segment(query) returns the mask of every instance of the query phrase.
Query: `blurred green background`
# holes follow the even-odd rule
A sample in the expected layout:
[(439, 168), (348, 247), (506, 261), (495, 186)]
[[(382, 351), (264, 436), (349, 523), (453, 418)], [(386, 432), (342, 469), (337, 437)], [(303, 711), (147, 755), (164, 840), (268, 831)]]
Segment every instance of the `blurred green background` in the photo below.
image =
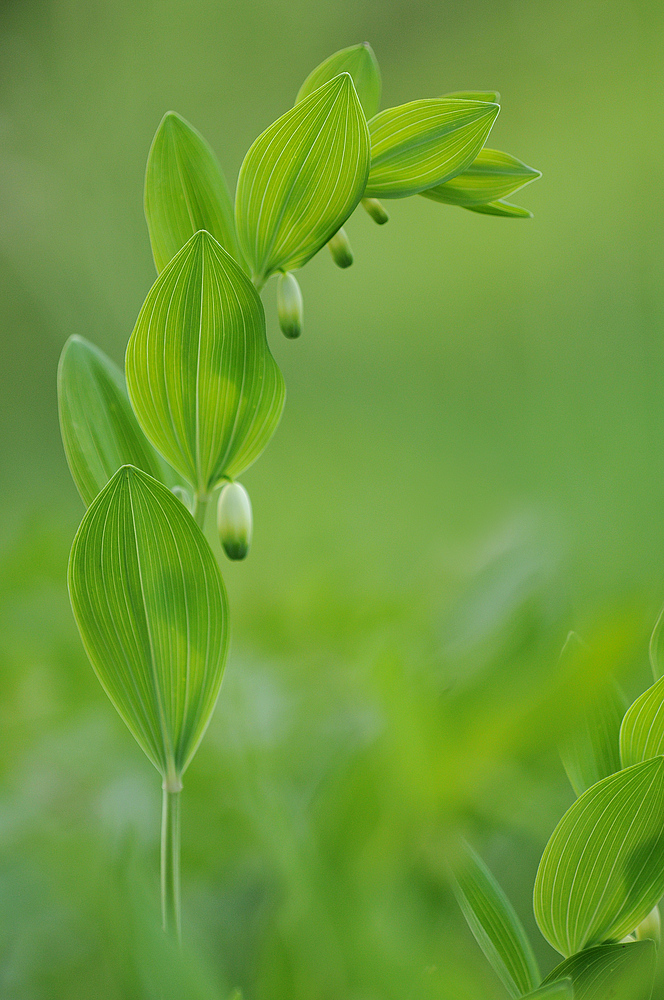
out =
[[(530, 893), (541, 850), (572, 796), (555, 749), (583, 698), (611, 670), (634, 696), (648, 683), (647, 639), (664, 596), (664, 287), (662, 151), (664, 7), (639, 0), (454, 0), (446, 4), (262, 0), (244, 5), (209, 0), (4, 0), (0, 6), (0, 298), (2, 305), (0, 536), (0, 993), (9, 1000), (224, 997), (241, 986), (246, 1000), (498, 1000), (506, 995), (467, 930), (450, 894), (444, 860), (451, 837), (463, 830), (493, 868), (531, 931), (545, 972), (556, 960), (534, 926)], [(543, 170), (543, 178), (513, 199), (534, 211), (534, 220), (500, 220), (414, 198), (390, 204), (391, 222), (380, 230), (360, 211), (347, 224), (357, 263), (340, 273), (325, 250), (301, 273), (307, 325), (301, 342), (286, 342), (275, 327), (273, 286), (265, 294), (271, 344), (290, 392), (284, 419), (268, 451), (243, 479), (255, 503), (255, 543), (247, 564), (223, 566), (233, 610), (233, 646), (217, 714), (187, 778), (183, 809), (184, 953), (170, 954), (158, 931), (159, 780), (102, 694), (81, 647), (66, 597), (65, 560), (83, 508), (65, 466), (57, 423), (55, 375), (60, 348), (71, 333), (91, 339), (119, 361), (154, 272), (142, 208), (143, 172), (152, 136), (164, 111), (174, 108), (200, 129), (215, 148), (231, 185), (250, 141), (291, 104), (304, 76), (331, 51), (368, 39), (383, 71), (383, 106), (463, 88), (498, 88), (504, 106), (488, 142)], [(568, 630), (577, 629), (594, 651), (580, 673), (557, 667)]]

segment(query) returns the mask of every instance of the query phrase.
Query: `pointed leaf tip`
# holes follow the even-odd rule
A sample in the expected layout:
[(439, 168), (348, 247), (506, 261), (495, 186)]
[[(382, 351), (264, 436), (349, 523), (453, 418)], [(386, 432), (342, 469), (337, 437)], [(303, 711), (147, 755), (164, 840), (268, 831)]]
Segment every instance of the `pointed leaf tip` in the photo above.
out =
[(295, 104), (299, 103), (317, 89), (340, 73), (347, 72), (352, 78), (355, 89), (367, 119), (373, 117), (378, 111), (381, 93), (381, 79), (378, 64), (372, 49), (368, 41), (341, 50), (326, 59), (310, 73), (298, 93)]

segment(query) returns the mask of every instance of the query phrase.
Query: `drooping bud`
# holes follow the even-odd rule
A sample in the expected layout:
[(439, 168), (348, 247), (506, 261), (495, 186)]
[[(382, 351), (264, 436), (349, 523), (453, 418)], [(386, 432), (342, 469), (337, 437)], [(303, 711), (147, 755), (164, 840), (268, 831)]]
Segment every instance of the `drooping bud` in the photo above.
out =
[(280, 274), (277, 287), (277, 308), (280, 327), (284, 335), (290, 339), (298, 338), (302, 332), (303, 312), (303, 301), (301, 291), (298, 283), (291, 271)]
[(389, 221), (389, 215), (380, 201), (375, 198), (364, 198), (361, 203), (365, 210), (377, 225), (383, 225)]
[(184, 505), (190, 512), (193, 510), (193, 501), (189, 492), (185, 487), (176, 484), (171, 487), (171, 491)]
[(335, 264), (342, 269), (349, 267), (354, 262), (353, 253), (346, 233), (342, 226), (337, 232), (328, 242), (328, 246)]
[(233, 482), (224, 486), (219, 496), (217, 511), (217, 523), (221, 543), (228, 558), (232, 560), (243, 560), (249, 552), (252, 536), (252, 509), (250, 499), (247, 492), (239, 482)]
[(638, 941), (649, 939), (654, 941), (659, 945), (661, 936), (661, 920), (659, 908), (657, 904), (648, 915), (638, 926), (635, 933)]

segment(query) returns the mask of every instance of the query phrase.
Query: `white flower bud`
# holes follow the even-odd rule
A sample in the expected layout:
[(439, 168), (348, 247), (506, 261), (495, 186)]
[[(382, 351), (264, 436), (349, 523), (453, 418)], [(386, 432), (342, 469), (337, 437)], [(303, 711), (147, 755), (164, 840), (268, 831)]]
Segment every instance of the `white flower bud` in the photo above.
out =
[(291, 340), (300, 336), (302, 330), (303, 314), (303, 301), (301, 291), (298, 283), (292, 272), (285, 272), (278, 278), (277, 293), (277, 308), (280, 327), (284, 335)]
[(660, 912), (657, 904), (648, 915), (638, 926), (635, 932), (637, 940), (642, 940), (649, 939), (654, 941), (659, 945), (661, 934), (661, 923)]
[(250, 499), (248, 493), (240, 483), (234, 482), (224, 486), (219, 496), (217, 511), (217, 524), (221, 543), (228, 558), (232, 560), (240, 560), (245, 558), (249, 551), (252, 537), (252, 511)]
[(342, 226), (337, 232), (328, 242), (328, 246), (335, 264), (342, 269), (351, 266), (354, 260), (351, 247), (346, 233)]

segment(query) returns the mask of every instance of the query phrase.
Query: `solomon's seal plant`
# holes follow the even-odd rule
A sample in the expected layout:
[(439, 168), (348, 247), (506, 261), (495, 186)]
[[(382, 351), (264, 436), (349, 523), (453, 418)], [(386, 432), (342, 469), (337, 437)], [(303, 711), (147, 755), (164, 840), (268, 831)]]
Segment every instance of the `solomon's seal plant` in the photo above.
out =
[[(483, 952), (512, 997), (558, 996), (582, 1000), (650, 1000), (653, 988), (657, 947), (660, 942), (660, 915), (658, 904), (664, 893), (664, 679), (661, 675), (661, 615), (649, 646), (655, 682), (627, 708), (617, 684), (609, 682), (582, 715), (577, 728), (560, 752), (577, 798), (555, 828), (544, 851), (534, 884), (534, 913), (542, 934), (564, 959), (543, 981), (527, 937), (510, 903), (482, 861), (464, 841), (452, 860), (453, 887), (462, 911)], [(572, 633), (565, 648), (579, 643)]]
[[(343, 226), (360, 202), (374, 221), (382, 225), (389, 218), (380, 200), (422, 195), (432, 200), (494, 215), (529, 216), (503, 198), (540, 175), (511, 156), (483, 148), (499, 110), (496, 93), (467, 92), (426, 99), (379, 111), (381, 80), (374, 54), (366, 43), (336, 52), (309, 75), (292, 106), (254, 141), (241, 166), (234, 203), (214, 153), (204, 138), (178, 114), (169, 112), (158, 127), (148, 158), (145, 186), (145, 212), (158, 275), (143, 304), (127, 347), (124, 373), (94, 345), (74, 337), (64, 347), (58, 375), (61, 433), (71, 472), (87, 510), (73, 544), (69, 569), (70, 598), (85, 648), (106, 693), (163, 780), (162, 905), (164, 927), (178, 935), (180, 925), (179, 878), (180, 800), (183, 778), (208, 725), (221, 684), (229, 637), (227, 599), (220, 571), (204, 534), (206, 510), (218, 489), (217, 521), (222, 546), (230, 559), (244, 559), (251, 544), (252, 504), (237, 478), (259, 457), (277, 428), (285, 400), (284, 380), (268, 346), (260, 290), (272, 275), (278, 276), (278, 318), (285, 336), (296, 339), (302, 330), (303, 300), (295, 275), (326, 243), (340, 268), (352, 264), (353, 255)], [(620, 926), (644, 908), (639, 901)]]

